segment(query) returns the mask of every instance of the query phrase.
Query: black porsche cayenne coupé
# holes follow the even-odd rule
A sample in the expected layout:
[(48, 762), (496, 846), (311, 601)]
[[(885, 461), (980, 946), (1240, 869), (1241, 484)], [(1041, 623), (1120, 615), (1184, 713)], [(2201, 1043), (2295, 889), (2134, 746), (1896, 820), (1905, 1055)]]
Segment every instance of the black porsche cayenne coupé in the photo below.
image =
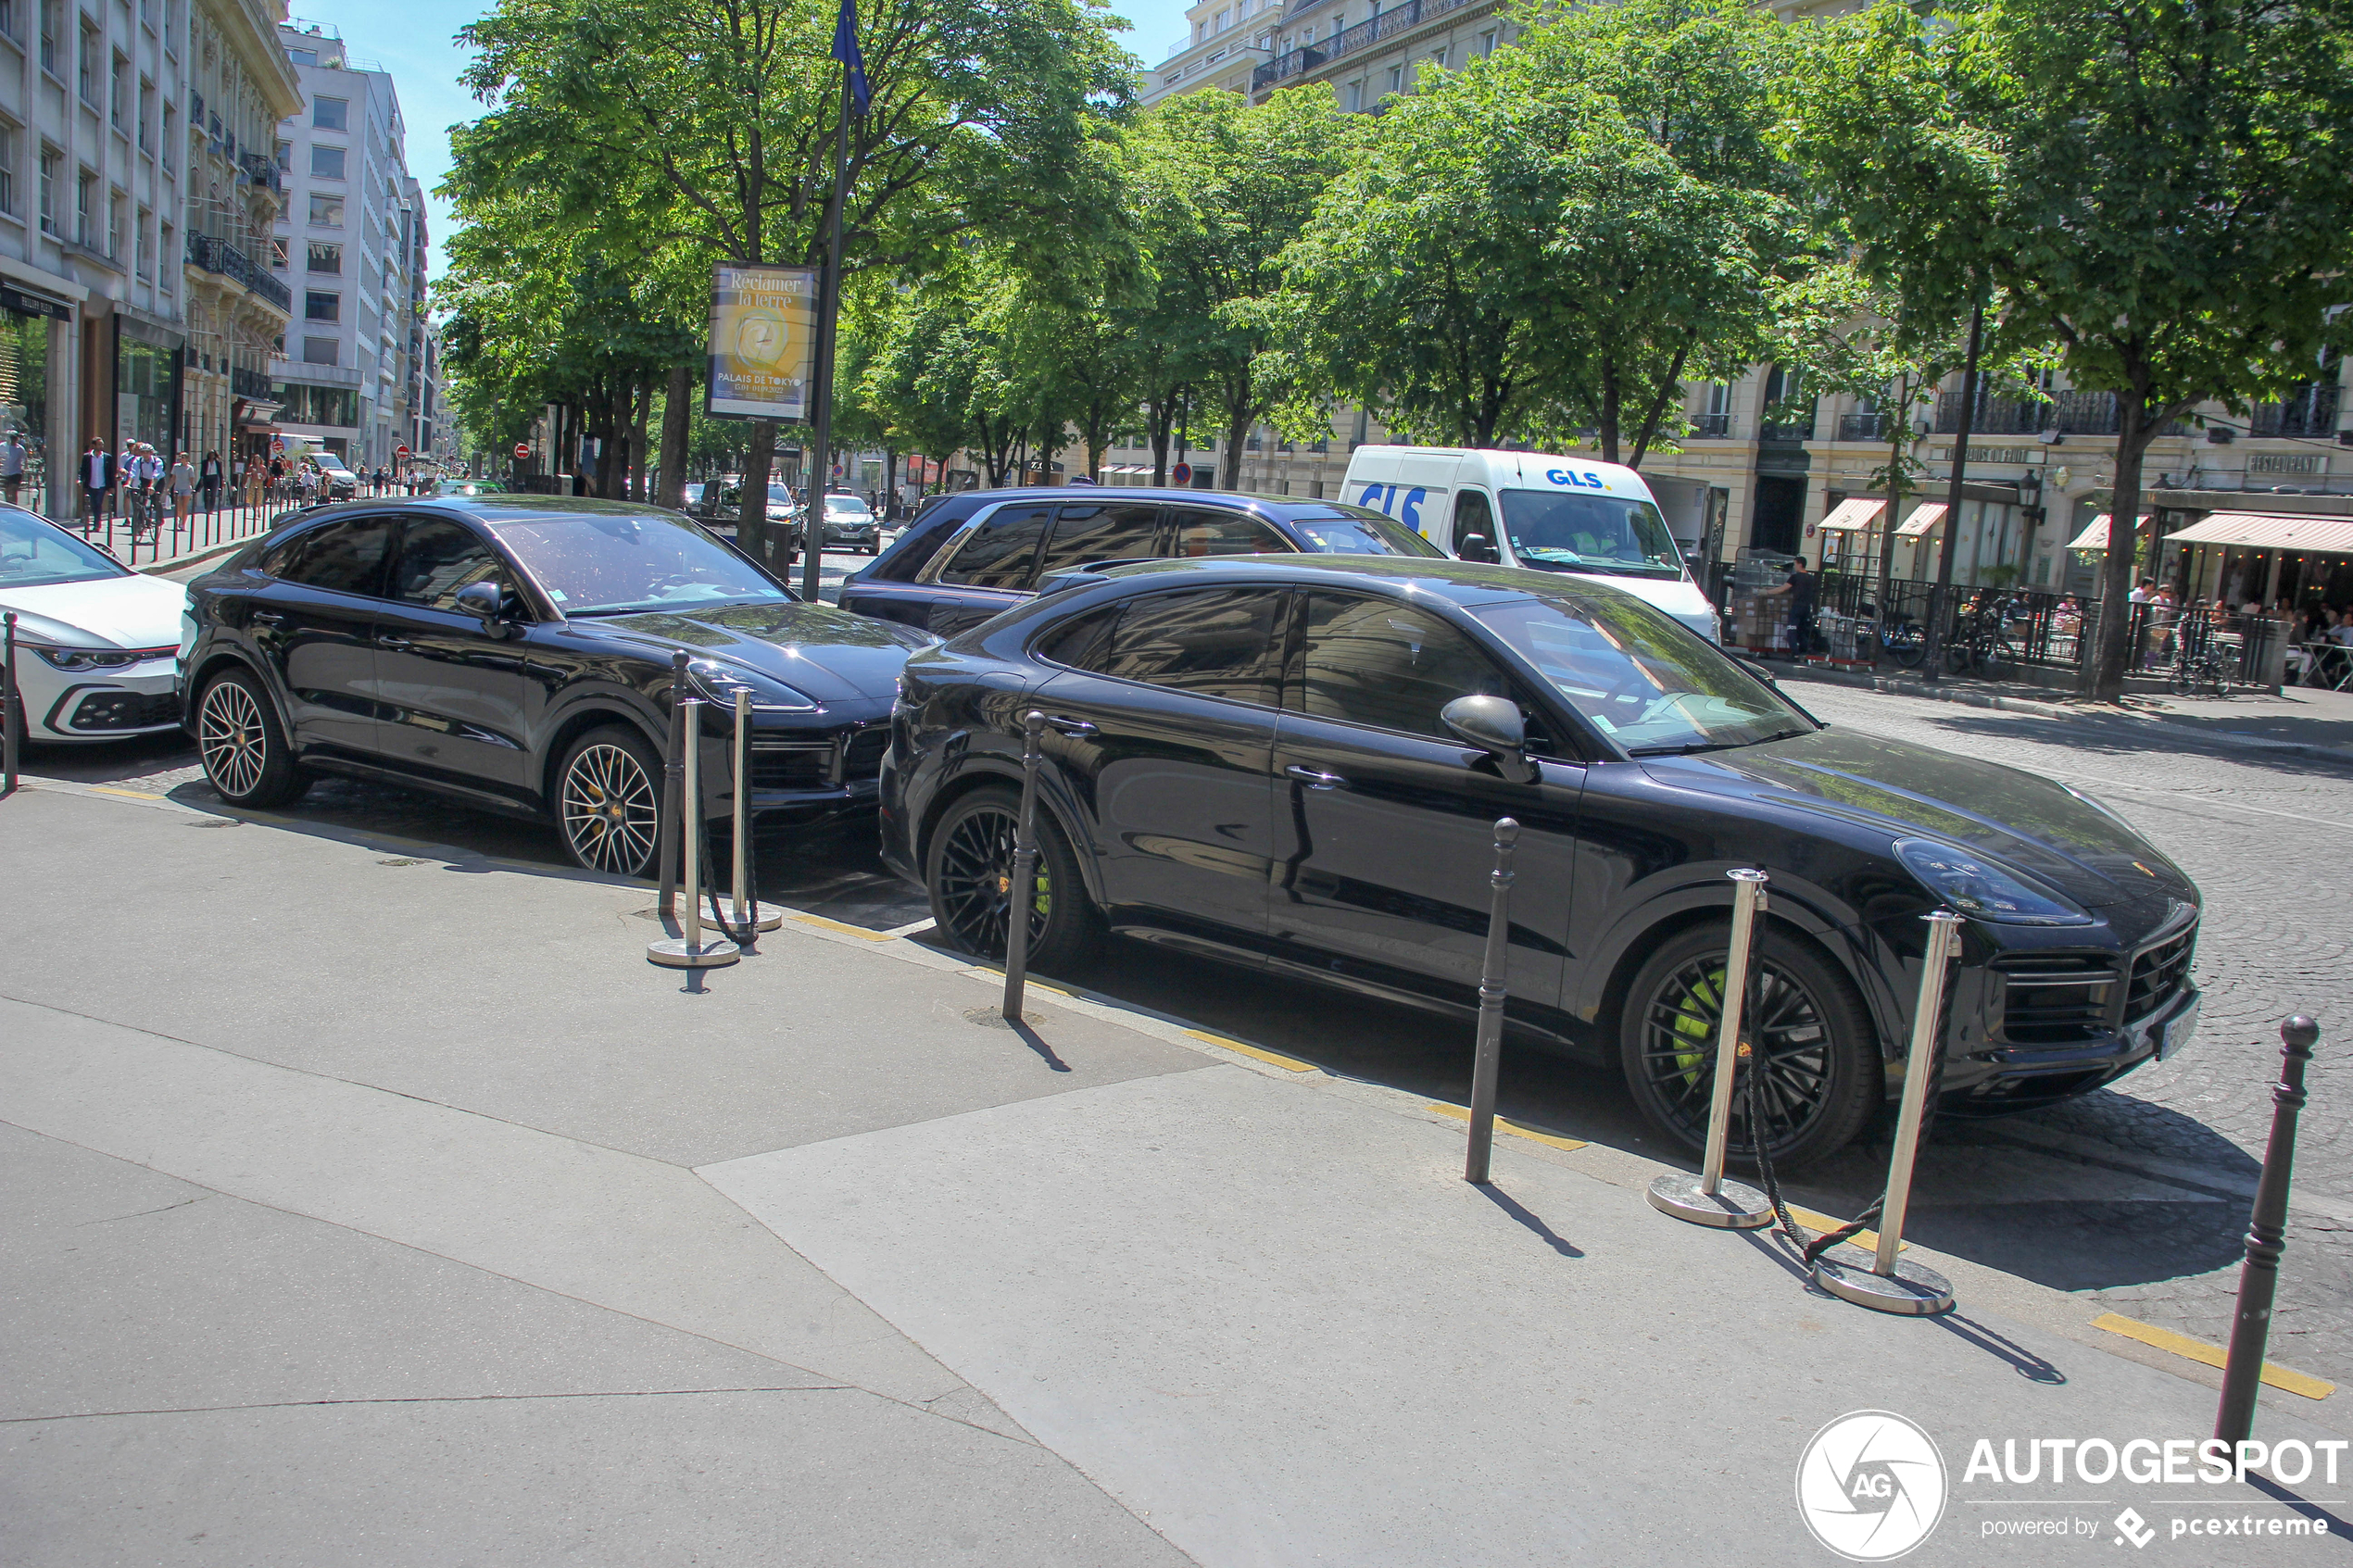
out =
[(897, 676), (908, 653), (933, 640), (919, 632), (807, 602), (684, 517), (623, 503), (496, 495), (348, 503), (303, 513), (193, 583), (181, 667), (186, 716), (212, 784), (233, 805), (269, 806), (295, 798), (317, 771), (373, 777), (448, 795), (483, 808), (556, 821), (573, 859), (590, 870), (640, 875), (655, 854), (674, 652), (686, 649), (693, 691), (725, 711), (707, 715), (701, 758), (706, 816), (731, 816), (737, 808), (727, 742), (736, 690), (752, 693), (754, 734), (749, 810), (812, 821), (872, 809)]
[[(2045, 1104), (2101, 1085), (2189, 1037), (2200, 1000), (2189, 978), (2199, 894), (2179, 870), (2107, 809), (2061, 784), (1983, 761), (1822, 727), (1769, 684), (1642, 601), (1605, 586), (1451, 560), (1295, 557), (1147, 563), (1075, 574), (1040, 597), (907, 661), (880, 789), (885, 859), (927, 886), (938, 924), (971, 951), (1000, 951), (1012, 905), (1027, 910), (1039, 967), (1064, 962), (1105, 930), (1442, 1010), (1474, 1008), (1495, 818), (1522, 822), (1510, 945), (1510, 1019), (1521, 1033), (1595, 1061), (1616, 1060), (1645, 1116), (1684, 1148), (1699, 1147), (1729, 931), (1729, 869), (1757, 866), (1771, 876), (1754, 1019), (1776, 1158), (1802, 1163), (1844, 1145), (1901, 1081), (1927, 910), (1944, 905), (1968, 917), (1944, 1035), (1944, 1110), (1983, 1114)], [(1010, 896), (1023, 714), (1047, 714), (1042, 859), (1036, 886)]]

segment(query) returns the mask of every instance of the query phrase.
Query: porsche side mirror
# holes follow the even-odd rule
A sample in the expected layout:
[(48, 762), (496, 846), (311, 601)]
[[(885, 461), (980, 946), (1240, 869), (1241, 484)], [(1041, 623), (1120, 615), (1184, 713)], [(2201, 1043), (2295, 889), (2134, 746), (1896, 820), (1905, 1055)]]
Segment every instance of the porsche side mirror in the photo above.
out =
[(453, 601), (453, 607), (458, 613), (471, 615), (481, 621), (485, 634), (495, 637), (504, 636), (506, 628), (502, 613), (502, 594), (496, 582), (484, 581), (472, 583), (459, 590)]
[(1440, 717), (1449, 729), (1461, 739), (1494, 758), (1503, 775), (1515, 784), (1534, 783), (1539, 775), (1538, 765), (1527, 756), (1525, 722), (1517, 705), (1505, 697), (1491, 696), (1467, 696), (1452, 700), (1441, 709)]

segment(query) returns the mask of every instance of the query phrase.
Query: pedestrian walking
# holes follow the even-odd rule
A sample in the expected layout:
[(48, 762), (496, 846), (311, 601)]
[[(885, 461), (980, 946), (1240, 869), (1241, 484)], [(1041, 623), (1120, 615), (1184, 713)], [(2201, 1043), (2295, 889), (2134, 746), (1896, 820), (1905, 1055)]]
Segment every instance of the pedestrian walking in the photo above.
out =
[(222, 464), (217, 451), (208, 451), (204, 455), (198, 472), (205, 510), (208, 516), (217, 510), (223, 479)]
[(175, 527), (187, 521), (192, 512), (198, 473), (185, 452), (182, 451), (175, 454), (168, 474), (169, 489), (173, 505)]
[(1788, 627), (1789, 651), (1792, 659), (1802, 659), (1810, 651), (1811, 646), (1817, 580), (1808, 571), (1806, 557), (1796, 557), (1783, 585), (1763, 591), (1758, 596), (1786, 596), (1790, 599)]
[(0, 442), (0, 494), (9, 505), (18, 505), (20, 488), (24, 476), (28, 454), (19, 433), (12, 428)]
[(268, 495), (273, 503), (283, 497), (286, 471), (286, 466), (283, 455), (272, 455), (268, 466)]
[(94, 434), (81, 463), (79, 476), (84, 492), (83, 530), (85, 533), (103, 521), (116, 483), (116, 458), (106, 449), (102, 440)]

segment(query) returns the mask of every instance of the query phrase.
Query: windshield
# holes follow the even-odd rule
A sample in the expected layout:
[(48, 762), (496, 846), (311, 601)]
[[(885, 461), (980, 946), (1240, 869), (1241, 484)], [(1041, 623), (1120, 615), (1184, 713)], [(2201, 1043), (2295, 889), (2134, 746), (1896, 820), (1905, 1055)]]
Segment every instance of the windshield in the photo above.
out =
[(0, 589), (71, 583), (130, 575), (129, 570), (97, 548), (36, 517), (19, 511), (0, 509)]
[(1316, 551), (1345, 554), (1401, 556), (1444, 558), (1442, 551), (1408, 527), (1382, 513), (1366, 508), (1338, 506), (1329, 512), (1293, 517), (1291, 525)]
[(862, 516), (870, 514), (870, 509), (864, 501), (857, 497), (828, 495), (825, 503), (828, 513), (839, 513)]
[(770, 508), (789, 507), (795, 504), (790, 486), (778, 483), (768, 485), (767, 497)]
[(1583, 718), (1634, 757), (1743, 746), (1811, 732), (1816, 726), (1773, 690), (1667, 615), (1630, 596), (1548, 595), (1467, 608), (1470, 613), (1529, 660)]
[(444, 480), (437, 483), (436, 494), (443, 495), (468, 496), (505, 493), (502, 485), (488, 481)]
[(1655, 507), (1646, 501), (1576, 493), (1504, 489), (1499, 493), (1506, 535), (1519, 564), (1539, 570), (1668, 579), (1683, 575), (1680, 553), (1669, 530)]
[(600, 513), (510, 521), (492, 524), (495, 533), (567, 616), (744, 603), (783, 603), (792, 597), (740, 558), (684, 518), (661, 514), (623, 515)]

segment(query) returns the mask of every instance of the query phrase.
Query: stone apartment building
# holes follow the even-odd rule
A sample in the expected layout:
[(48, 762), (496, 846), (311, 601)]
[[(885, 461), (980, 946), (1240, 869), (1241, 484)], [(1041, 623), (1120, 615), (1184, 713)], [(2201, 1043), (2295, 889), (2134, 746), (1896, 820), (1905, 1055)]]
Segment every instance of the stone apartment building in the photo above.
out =
[(424, 299), (427, 233), (422, 193), (405, 164), (405, 124), (390, 74), (351, 56), (334, 28), (290, 20), (276, 34), (302, 86), (303, 108), (278, 127), (274, 154), (289, 194), (273, 239), (271, 261), (293, 294), (292, 319), (270, 370), (281, 406), (277, 423), (287, 435), (315, 438), (356, 468), (393, 464), (403, 445), (415, 452), (425, 384)]
[[(1959, 412), (1957, 373), (1926, 404), (1896, 411), (1868, 396), (1814, 395), (1793, 370), (1768, 363), (1724, 383), (1688, 385), (1682, 413), (1687, 433), (1646, 456), (1642, 470), (1667, 498), (1669, 520), (1688, 547), (1715, 562), (1755, 552), (1856, 566), (1876, 561), (1884, 529), (1896, 528), (1898, 575), (1932, 576), (1945, 526), (1957, 527), (1957, 580), (2082, 592), (2092, 582), (2113, 478), (2116, 413), (2112, 397), (2075, 393), (2055, 380), (2043, 398), (1982, 398), (1967, 455), (1965, 500), (1956, 519), (1943, 516)], [(1425, 65), (1456, 66), (1516, 36), (1488, 0), (1413, 0), (1385, 7), (1365, 0), (1300, 0), (1252, 13), (1243, 0), (1208, 0), (1187, 12), (1194, 31), (1147, 81), (1146, 99), (1218, 87), (1263, 101), (1272, 92), (1308, 82), (1331, 82), (1344, 107), (1370, 112), (1390, 93), (1411, 91)], [(2320, 367), (2300, 395), (2234, 419), (2215, 407), (2157, 439), (2145, 468), (2161, 523), (2188, 521), (2228, 507), (2263, 512), (2329, 511), (2353, 503), (2353, 404), (2343, 362)], [(1340, 409), (1327, 441), (1287, 444), (1264, 426), (1248, 437), (1239, 465), (1242, 489), (1336, 498), (1353, 448), (1390, 437), (1362, 410)], [(1908, 498), (1900, 519), (1873, 507), (1872, 473), (1887, 463), (1889, 420), (1902, 420), (1936, 495)], [(1132, 482), (1150, 473), (1150, 451), (1130, 444), (1106, 455), (1113, 475)], [(1848, 9), (1850, 0), (1776, 6), (1782, 21)], [(1215, 483), (1215, 442), (1190, 450), (1196, 485)], [(2300, 498), (2326, 494), (2348, 498), (2322, 504)]]

